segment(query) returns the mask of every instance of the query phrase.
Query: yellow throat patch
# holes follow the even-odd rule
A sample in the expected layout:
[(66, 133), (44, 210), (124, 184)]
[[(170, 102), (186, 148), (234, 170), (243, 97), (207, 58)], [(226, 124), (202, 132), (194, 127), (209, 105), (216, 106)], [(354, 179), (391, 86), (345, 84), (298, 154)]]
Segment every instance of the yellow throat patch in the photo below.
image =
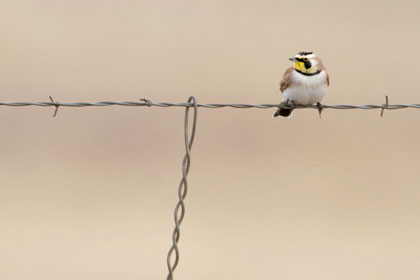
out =
[[(305, 66), (305, 63), (300, 61), (295, 61), (294, 64), (294, 69), (300, 72), (307, 74), (315, 74), (318, 70), (316, 66), (317, 65), (312, 65), (311, 67), (307, 69)], [(304, 57), (295, 57), (299, 59), (304, 59)]]

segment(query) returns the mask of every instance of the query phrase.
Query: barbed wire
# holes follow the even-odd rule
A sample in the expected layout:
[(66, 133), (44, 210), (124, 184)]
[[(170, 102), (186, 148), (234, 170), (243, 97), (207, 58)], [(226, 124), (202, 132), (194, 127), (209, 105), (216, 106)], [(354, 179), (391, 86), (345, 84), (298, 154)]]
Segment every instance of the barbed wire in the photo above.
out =
[[(0, 106), (17, 107), (37, 106), (38, 107), (55, 107), (54, 116), (56, 116), (59, 107), (71, 107), (75, 108), (86, 107), (100, 107), (115, 106), (138, 107), (199, 107), (212, 109), (223, 108), (250, 109), (249, 108), (265, 109), (274, 108), (291, 108), (284, 104), (254, 104), (232, 103), (208, 103), (210, 104), (182, 103), (156, 102), (143, 98), (138, 101), (110, 101), (88, 102), (57, 102), (50, 96), (50, 102), (0, 102)], [(380, 105), (369, 104), (363, 105), (341, 104), (330, 105), (322, 104), (322, 109), (335, 109), (339, 110), (360, 109), (364, 110), (381, 109), (381, 117), (384, 111), (385, 110), (408, 109), (406, 108), (420, 109), (420, 104), (388, 104), (388, 96), (385, 96), (386, 102)], [(301, 105), (296, 105), (296, 109), (318, 109), (318, 105), (309, 105), (305, 106)]]
[[(44, 107), (55, 107), (53, 117), (57, 116), (58, 107), (71, 107), (75, 108), (86, 107), (99, 107), (116, 106), (139, 107), (185, 107), (184, 131), (185, 149), (185, 155), (182, 162), (182, 177), (178, 189), (178, 201), (175, 207), (174, 216), (175, 227), (172, 233), (172, 244), (168, 252), (167, 261), (168, 274), (166, 280), (173, 280), (173, 274), (179, 262), (179, 253), (178, 244), (180, 237), (180, 227), (185, 215), (185, 206), (184, 201), (186, 197), (188, 189), (187, 177), (191, 164), (190, 153), (195, 135), (197, 119), (197, 112), (199, 107), (212, 109), (223, 108), (250, 109), (249, 108), (265, 109), (274, 108), (291, 108), (284, 104), (261, 104), (223, 103), (198, 104), (194, 96), (189, 97), (188, 101), (184, 103), (153, 102), (144, 98), (137, 102), (125, 101), (76, 102), (57, 102), (49, 95), (50, 102), (0, 102), (0, 106), (15, 107), (25, 107), (29, 106)], [(340, 110), (359, 109), (364, 110), (381, 109), (381, 118), (385, 110), (391, 110), (411, 108), (416, 109), (420, 109), (420, 104), (389, 104), (388, 96), (385, 96), (385, 103), (380, 105), (356, 105), (346, 104), (326, 105), (322, 104), (322, 109), (336, 109)], [(188, 132), (189, 128), (189, 109), (194, 108), (192, 128), (190, 137)], [(319, 106), (315, 105), (302, 106), (297, 104), (294, 109), (302, 109), (306, 108), (319, 110)], [(175, 258), (173, 263), (170, 262), (173, 257)]]

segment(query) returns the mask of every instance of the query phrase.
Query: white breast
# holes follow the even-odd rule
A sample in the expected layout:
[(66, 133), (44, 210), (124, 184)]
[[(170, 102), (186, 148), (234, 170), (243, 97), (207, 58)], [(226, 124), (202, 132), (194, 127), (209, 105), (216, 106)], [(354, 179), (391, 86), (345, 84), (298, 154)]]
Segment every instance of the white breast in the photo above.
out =
[(301, 74), (296, 71), (293, 71), (292, 76), (292, 82), (290, 83), (288, 88), (284, 90), (283, 95), (283, 102), (288, 100), (293, 101), (297, 104), (306, 105), (310, 105), (321, 101), (325, 95), (327, 88), (327, 75), (325, 71), (313, 76), (308, 76)]

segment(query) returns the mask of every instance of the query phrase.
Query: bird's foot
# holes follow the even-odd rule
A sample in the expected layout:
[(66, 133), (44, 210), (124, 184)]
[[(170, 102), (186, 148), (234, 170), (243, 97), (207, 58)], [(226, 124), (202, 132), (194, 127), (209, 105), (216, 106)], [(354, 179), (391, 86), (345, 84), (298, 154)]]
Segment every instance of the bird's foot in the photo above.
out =
[(321, 115), (324, 109), (323, 105), (319, 102), (317, 103), (317, 107), (319, 114), (320, 118), (322, 118)]
[(294, 101), (288, 99), (286, 103), (286, 106), (289, 106), (291, 110), (294, 110), (296, 107), (296, 105)]

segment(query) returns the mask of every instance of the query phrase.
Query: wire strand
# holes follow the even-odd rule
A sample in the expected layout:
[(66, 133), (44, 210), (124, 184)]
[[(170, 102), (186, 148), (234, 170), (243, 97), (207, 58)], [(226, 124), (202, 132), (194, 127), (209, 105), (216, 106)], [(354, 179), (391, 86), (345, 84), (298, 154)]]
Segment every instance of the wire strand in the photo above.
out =
[[(170, 107), (183, 107), (187, 108), (192, 107), (199, 107), (213, 109), (224, 108), (247, 109), (254, 108), (258, 109), (281, 108), (291, 108), (284, 103), (278, 104), (254, 104), (232, 103), (220, 103), (200, 104), (188, 102), (184, 103), (154, 102), (143, 98), (138, 101), (110, 101), (88, 102), (57, 102), (49, 95), (50, 102), (0, 102), (0, 106), (11, 107), (26, 107), (30, 106), (43, 107), (55, 107), (53, 117), (57, 116), (58, 107), (71, 107), (75, 108), (90, 107), (126, 106), (127, 107), (161, 107), (165, 108)], [(326, 105), (322, 104), (322, 109), (348, 110), (353, 109), (369, 110), (374, 109), (381, 109), (380, 116), (382, 117), (385, 110), (408, 109), (406, 108), (420, 109), (420, 104), (389, 104), (388, 96), (385, 96), (385, 103), (380, 105), (369, 104), (363, 105), (342, 104)], [(318, 105), (309, 105), (305, 106), (296, 104), (295, 109), (314, 109), (319, 110)]]
[[(174, 213), (174, 217), (175, 227), (172, 234), (172, 245), (169, 250), (167, 257), (167, 265), (168, 271), (167, 280), (173, 280), (173, 273), (177, 266), (179, 261), (179, 254), (178, 243), (180, 236), (180, 226), (183, 220), (185, 213), (185, 206), (184, 201), (186, 197), (188, 189), (187, 176), (189, 172), (191, 162), (190, 153), (194, 139), (195, 135), (197, 120), (197, 116), (198, 108), (197, 103), (195, 97), (191, 96), (188, 100), (188, 104), (192, 105), (194, 109), (193, 116), (193, 120), (191, 132), (191, 137), (188, 133), (189, 127), (189, 110), (191, 106), (187, 106), (185, 111), (184, 126), (185, 155), (182, 162), (182, 178), (179, 185), (178, 190), (178, 196), (179, 200), (175, 207)], [(173, 264), (171, 264), (171, 258), (174, 253), (175, 255), (175, 259)]]
[[(98, 102), (0, 102), (0, 106), (17, 107), (37, 106), (40, 107), (72, 107), (76, 108), (83, 107), (99, 107), (116, 106), (139, 107), (145, 106), (150, 107), (198, 107), (214, 109), (221, 108), (233, 108), (242, 109), (255, 108), (259, 109), (278, 108), (290, 108), (287, 106), (283, 106), (279, 104), (252, 104), (230, 103), (223, 104), (218, 103), (202, 104), (184, 103), (150, 102), (152, 101), (144, 102), (116, 101), (102, 101)], [(389, 104), (384, 108), (384, 104), (380, 105), (373, 105), (369, 104), (365, 105), (338, 104), (334, 105), (323, 105), (323, 109), (340, 109), (344, 110), (349, 109), (361, 109), (365, 110), (374, 109), (381, 109), (390, 110), (411, 108), (416, 109), (420, 109), (420, 104)], [(309, 106), (296, 105), (296, 109), (301, 109), (305, 108), (314, 109), (318, 109), (317, 105), (307, 105)]]

